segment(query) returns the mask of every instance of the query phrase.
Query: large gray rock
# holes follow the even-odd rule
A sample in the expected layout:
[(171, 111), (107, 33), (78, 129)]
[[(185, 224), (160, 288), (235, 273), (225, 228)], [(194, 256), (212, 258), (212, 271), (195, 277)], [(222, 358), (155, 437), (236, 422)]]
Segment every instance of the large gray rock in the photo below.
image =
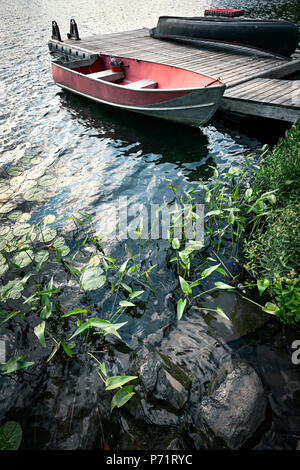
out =
[(240, 449), (246, 441), (253, 436), (265, 419), (267, 400), (261, 381), (255, 370), (250, 366), (245, 364), (241, 364), (234, 367), (221, 382), (213, 384), (207, 395), (202, 400), (195, 417), (195, 423), (197, 427), (203, 420), (215, 436), (222, 439), (230, 449)]

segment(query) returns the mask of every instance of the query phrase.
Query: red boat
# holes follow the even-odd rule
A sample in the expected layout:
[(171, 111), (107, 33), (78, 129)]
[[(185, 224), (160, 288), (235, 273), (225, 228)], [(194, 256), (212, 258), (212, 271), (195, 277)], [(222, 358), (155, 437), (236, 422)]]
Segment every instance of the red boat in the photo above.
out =
[(60, 59), (52, 62), (52, 72), (55, 83), (62, 88), (98, 102), (146, 115), (197, 126), (204, 124), (211, 118), (217, 109), (225, 89), (225, 85), (217, 79), (195, 72), (172, 66), (136, 59), (117, 57), (112, 59), (109, 55), (101, 55), (103, 54), (80, 60), (73, 60), (64, 61)]

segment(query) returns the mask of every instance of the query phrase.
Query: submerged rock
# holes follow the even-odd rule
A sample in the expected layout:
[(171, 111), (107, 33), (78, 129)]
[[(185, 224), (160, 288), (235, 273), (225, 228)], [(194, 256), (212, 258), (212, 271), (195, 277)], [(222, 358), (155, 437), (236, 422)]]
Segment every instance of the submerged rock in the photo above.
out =
[(195, 419), (195, 424), (198, 425), (203, 420), (216, 437), (221, 438), (230, 449), (239, 449), (253, 436), (265, 420), (267, 401), (265, 393), (260, 379), (256, 372), (251, 366), (245, 364), (241, 364), (234, 367), (222, 381), (211, 385), (208, 395), (203, 398), (197, 412)]

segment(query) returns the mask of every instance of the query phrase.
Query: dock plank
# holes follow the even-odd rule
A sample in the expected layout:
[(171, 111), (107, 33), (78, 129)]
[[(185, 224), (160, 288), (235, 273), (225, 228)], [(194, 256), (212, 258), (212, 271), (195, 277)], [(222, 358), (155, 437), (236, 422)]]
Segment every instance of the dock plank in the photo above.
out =
[(300, 80), (296, 86), (295, 81), (278, 79), (300, 70), (300, 51), (296, 51), (290, 60), (238, 46), (228, 46), (202, 41), (193, 41), (189, 40), (179, 41), (161, 40), (150, 37), (148, 29), (142, 28), (137, 30), (104, 34), (98, 34), (84, 38), (79, 41), (67, 40), (60, 42), (52, 40), (50, 41), (54, 46), (70, 48), (73, 50), (91, 54), (108, 54), (126, 58), (137, 58), (183, 68), (208, 75), (215, 78), (219, 76), (226, 85), (226, 89), (220, 108), (241, 113), (280, 119), (293, 122), (299, 115)]

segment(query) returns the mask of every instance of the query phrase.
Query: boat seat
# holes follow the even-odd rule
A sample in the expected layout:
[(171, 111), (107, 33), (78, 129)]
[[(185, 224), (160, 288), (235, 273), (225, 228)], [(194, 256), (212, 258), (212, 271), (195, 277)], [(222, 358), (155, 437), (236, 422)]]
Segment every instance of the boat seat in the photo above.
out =
[(118, 80), (123, 79), (125, 75), (123, 71), (118, 72), (114, 72), (109, 69), (107, 70), (105, 70), (98, 72), (87, 74), (89, 78), (90, 77), (95, 79), (99, 79), (110, 82), (114, 82)]
[(157, 87), (158, 83), (153, 81), (149, 79), (143, 79), (138, 81), (132, 82), (126, 85), (123, 85), (127, 88), (134, 89), (152, 89)]

